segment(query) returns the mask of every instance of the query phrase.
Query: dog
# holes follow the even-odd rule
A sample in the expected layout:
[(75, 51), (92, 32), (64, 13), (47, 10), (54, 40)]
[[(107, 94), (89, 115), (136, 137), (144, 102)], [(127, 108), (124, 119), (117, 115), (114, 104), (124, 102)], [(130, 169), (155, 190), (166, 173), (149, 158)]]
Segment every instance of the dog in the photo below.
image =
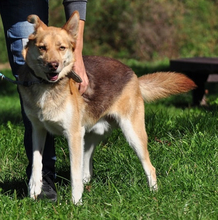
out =
[(28, 21), (34, 25), (35, 31), (29, 36), (29, 40), (23, 51), (23, 55), (25, 60), (25, 64), (19, 75), (19, 81), (27, 82), (28, 86), (19, 85), (19, 89), (23, 102), (24, 110), (32, 125), (33, 153), (33, 157), (32, 172), (29, 183), (29, 194), (31, 198), (36, 199), (41, 192), (42, 184), (42, 157), (46, 135), (49, 132), (55, 135), (64, 135), (68, 141), (70, 160), (71, 174), (72, 199), (74, 204), (81, 204), (84, 184), (90, 181), (93, 173), (92, 162), (93, 153), (96, 145), (114, 128), (119, 126), (129, 144), (136, 153), (142, 165), (147, 178), (148, 185), (152, 191), (158, 189), (155, 169), (150, 162), (147, 146), (147, 136), (145, 128), (144, 111), (144, 101), (148, 102), (174, 94), (183, 93), (195, 88), (195, 83), (183, 74), (167, 72), (168, 73), (161, 72), (145, 75), (138, 78), (131, 68), (114, 59), (110, 58), (95, 56), (84, 56), (84, 62), (88, 78), (90, 82), (86, 92), (81, 96), (78, 90), (78, 83), (81, 82), (80, 78), (76, 73), (72, 71), (75, 60), (74, 54), (74, 50), (76, 43), (79, 21), (79, 14), (76, 10), (62, 28), (53, 27), (49, 27), (42, 22), (38, 16), (32, 15), (28, 16)]

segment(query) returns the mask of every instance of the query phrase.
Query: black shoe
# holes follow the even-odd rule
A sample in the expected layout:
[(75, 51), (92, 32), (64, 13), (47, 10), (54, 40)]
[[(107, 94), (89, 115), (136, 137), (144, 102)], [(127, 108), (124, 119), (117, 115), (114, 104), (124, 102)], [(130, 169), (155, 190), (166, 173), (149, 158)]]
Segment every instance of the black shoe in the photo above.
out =
[(54, 182), (53, 182), (52, 178), (51, 178), (47, 175), (46, 175), (44, 176), (43, 177), (42, 192), (38, 195), (37, 199), (47, 199), (53, 202), (56, 202), (57, 200), (57, 194)]

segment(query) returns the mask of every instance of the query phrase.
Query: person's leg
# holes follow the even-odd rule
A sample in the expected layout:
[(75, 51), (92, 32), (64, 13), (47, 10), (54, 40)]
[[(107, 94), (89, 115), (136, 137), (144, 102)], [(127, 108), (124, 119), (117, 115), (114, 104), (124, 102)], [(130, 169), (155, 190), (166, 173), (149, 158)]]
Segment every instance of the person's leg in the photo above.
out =
[[(28, 15), (33, 14), (37, 14), (40, 18), (46, 25), (48, 22), (48, 0), (0, 0), (0, 11), (3, 23), (4, 28), (9, 59), (13, 74), (16, 78), (19, 68), (24, 65), (24, 61), (21, 52), (28, 39), (28, 37), (34, 30), (32, 25), (26, 21)], [(54, 138), (48, 134), (45, 146), (45, 150), (43, 156), (43, 174), (51, 176), (53, 180), (54, 176), (55, 170), (54, 171), (55, 159)], [(22, 101), (20, 98), (21, 102), (21, 109), (25, 128), (24, 143), (27, 155), (29, 162), (27, 169), (27, 175), (29, 179), (31, 174), (32, 160), (32, 127), (30, 122), (25, 114), (23, 108)]]

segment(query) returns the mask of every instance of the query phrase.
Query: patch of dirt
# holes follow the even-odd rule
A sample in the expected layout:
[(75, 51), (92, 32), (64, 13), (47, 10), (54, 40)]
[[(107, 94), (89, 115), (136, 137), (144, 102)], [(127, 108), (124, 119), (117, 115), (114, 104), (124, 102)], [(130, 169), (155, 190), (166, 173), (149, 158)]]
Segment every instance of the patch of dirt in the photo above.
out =
[(8, 63), (0, 63), (0, 70), (7, 69), (11, 69), (10, 64)]

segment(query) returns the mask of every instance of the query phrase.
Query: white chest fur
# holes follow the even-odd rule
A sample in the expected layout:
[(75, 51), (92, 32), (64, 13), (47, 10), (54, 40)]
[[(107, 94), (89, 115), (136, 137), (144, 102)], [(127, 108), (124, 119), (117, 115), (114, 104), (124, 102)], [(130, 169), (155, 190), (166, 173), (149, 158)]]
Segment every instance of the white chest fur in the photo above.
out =
[(46, 89), (43, 91), (38, 91), (37, 95), (31, 96), (31, 92), (29, 97), (28, 98), (24, 100), (24, 103), (25, 111), (30, 120), (38, 121), (38, 123), (44, 126), (49, 132), (53, 134), (62, 135), (64, 132), (64, 130), (68, 129), (74, 113), (74, 108), (73, 110), (72, 102), (67, 101), (67, 91), (61, 92), (62, 91), (57, 91), (53, 89)]

